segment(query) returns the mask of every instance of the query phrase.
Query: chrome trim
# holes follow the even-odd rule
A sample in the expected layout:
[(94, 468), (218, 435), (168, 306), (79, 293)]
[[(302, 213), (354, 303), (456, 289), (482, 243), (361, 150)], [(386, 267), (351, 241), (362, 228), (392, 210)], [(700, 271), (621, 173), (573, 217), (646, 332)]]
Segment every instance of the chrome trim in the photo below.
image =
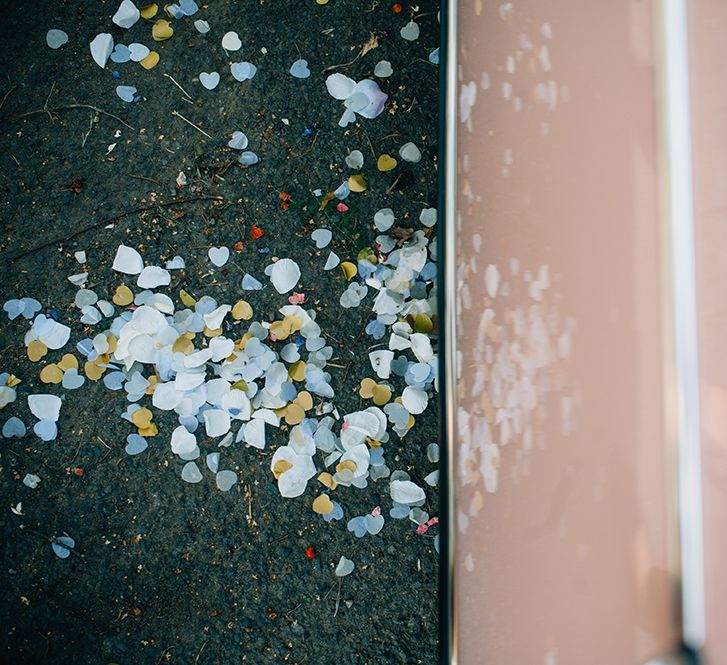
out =
[(447, 27), (446, 40), (447, 49), (446, 54), (445, 139), (445, 173), (444, 248), (437, 248), (444, 260), (444, 277), (445, 291), (438, 296), (444, 299), (444, 347), (446, 408), (441, 417), (445, 418), (446, 434), (447, 473), (446, 486), (448, 491), (446, 528), (447, 570), (442, 572), (448, 579), (446, 605), (449, 609), (448, 616), (439, 618), (447, 621), (446, 632), (446, 662), (456, 665), (458, 661), (457, 631), (455, 538), (456, 534), (455, 476), (456, 406), (456, 287), (457, 161), (457, 128), (456, 121), (457, 103), (457, 0), (446, 0)]
[(686, 645), (699, 650), (705, 639), (704, 577), (700, 434), (698, 353), (692, 186), (691, 137), (686, 0), (661, 0), (657, 28), (661, 51), (658, 62), (661, 72), (662, 153), (665, 171), (662, 183), (664, 187), (663, 198), (666, 228), (669, 245), (668, 276), (673, 344), (672, 372), (666, 381), (672, 380), (676, 412), (676, 421), (671, 429), (675, 430), (678, 460), (678, 490), (682, 592), (683, 638)]

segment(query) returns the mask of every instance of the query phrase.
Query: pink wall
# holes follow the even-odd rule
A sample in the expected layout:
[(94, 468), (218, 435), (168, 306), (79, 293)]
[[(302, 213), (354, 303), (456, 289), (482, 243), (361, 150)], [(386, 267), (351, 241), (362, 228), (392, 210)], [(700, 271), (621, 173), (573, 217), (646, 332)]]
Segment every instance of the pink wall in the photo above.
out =
[[(672, 505), (674, 468), (666, 443), (663, 378), (662, 241), (660, 230), (651, 2), (635, 0), (521, 1), (462, 0), (459, 7), (457, 294), (458, 387), (456, 594), (459, 663), (466, 665), (638, 665), (677, 648), (676, 533), (667, 509)], [(727, 450), (722, 449), (721, 476), (727, 477)]]
[(727, 87), (725, 83), (725, 45), (727, 41), (727, 4), (718, 0), (697, 0), (689, 4), (690, 48), (695, 225), (700, 366), (704, 512), (706, 623), (706, 646), (704, 652), (706, 665), (721, 665), (727, 657), (727, 633), (724, 629), (727, 616), (727, 536), (724, 529), (727, 524), (727, 355), (724, 348), (727, 344)]

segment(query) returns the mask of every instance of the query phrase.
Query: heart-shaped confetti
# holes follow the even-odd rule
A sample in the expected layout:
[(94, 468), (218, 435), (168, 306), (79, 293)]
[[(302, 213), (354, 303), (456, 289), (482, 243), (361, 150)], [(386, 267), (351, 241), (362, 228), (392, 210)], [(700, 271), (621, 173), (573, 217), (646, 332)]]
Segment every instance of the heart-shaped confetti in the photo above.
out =
[(75, 546), (75, 541), (70, 536), (61, 536), (53, 539), (52, 544), (52, 549), (56, 556), (62, 559), (69, 558), (71, 551)]
[(208, 250), (208, 256), (210, 260), (215, 266), (220, 267), (224, 266), (229, 260), (230, 252), (229, 248), (225, 247), (213, 247)]
[(58, 49), (68, 42), (68, 35), (63, 31), (59, 29), (49, 29), (46, 35), (46, 42), (48, 46), (52, 49)]
[(202, 85), (208, 90), (212, 90), (216, 88), (220, 80), (220, 76), (218, 72), (213, 72), (209, 73), (205, 72), (201, 72), (199, 76), (199, 80)]
[(300, 278), (301, 274), (300, 270), (296, 262), (288, 258), (282, 258), (273, 265), (270, 277), (271, 282), (280, 295), (286, 293), (294, 288)]
[(147, 20), (154, 18), (158, 12), (158, 5), (155, 3), (151, 3), (140, 6), (140, 13), (141, 17)]
[(145, 451), (148, 447), (148, 443), (145, 438), (136, 433), (131, 433), (127, 438), (127, 442), (125, 447), (125, 451), (128, 455), (133, 456), (137, 455)]
[(374, 216), (374, 224), (377, 229), (382, 232), (386, 231), (392, 227), (395, 221), (395, 217), (392, 209), (388, 208), (384, 208), (376, 212)]
[(194, 26), (197, 31), (202, 34), (208, 33), (210, 29), (209, 22), (199, 19), (194, 22)]
[(389, 155), (387, 154), (382, 154), (377, 161), (377, 167), (379, 171), (383, 172), (387, 172), (393, 170), (397, 165), (397, 160)]
[(160, 57), (157, 52), (151, 51), (146, 57), (139, 61), (139, 63), (144, 69), (149, 70), (153, 69), (160, 61)]
[(199, 469), (196, 463), (192, 461), (185, 464), (182, 470), (181, 476), (184, 481), (192, 484), (199, 483), (203, 478), (202, 474)]
[(70, 368), (63, 374), (62, 383), (63, 388), (70, 390), (74, 390), (80, 388), (85, 382), (85, 378), (79, 374), (77, 368)]
[(25, 436), (27, 431), (25, 424), (16, 416), (11, 416), (4, 424), (2, 430), (2, 436), (5, 438), (21, 438)]
[(160, 19), (155, 22), (152, 28), (152, 36), (155, 41), (165, 41), (172, 37), (174, 31), (168, 20)]
[(232, 135), (232, 139), (228, 142), (228, 146), (236, 150), (244, 150), (248, 145), (248, 138), (243, 132), (239, 131), (234, 131)]
[(47, 442), (55, 440), (57, 436), (57, 424), (52, 420), (40, 420), (34, 425), (33, 430), (34, 432), (42, 441)]
[(401, 147), (399, 151), (399, 155), (406, 161), (412, 163), (418, 163), (421, 159), (421, 152), (415, 144), (408, 142)]
[(400, 34), (402, 38), (408, 41), (413, 41), (419, 38), (420, 33), (420, 29), (417, 23), (412, 20), (408, 23), (400, 30)]
[(239, 50), (242, 46), (242, 43), (237, 33), (233, 31), (228, 31), (223, 37), (222, 42), (222, 46), (226, 51), (230, 51), (234, 52)]
[(386, 78), (392, 75), (393, 71), (390, 61), (382, 60), (377, 63), (374, 69), (374, 76), (382, 78)]
[(230, 68), (233, 78), (240, 82), (253, 79), (257, 72), (257, 67), (251, 63), (243, 61), (244, 62), (236, 62), (231, 64)]
[(236, 473), (230, 470), (223, 470), (216, 473), (215, 481), (217, 486), (222, 492), (226, 492), (230, 490), (234, 484), (238, 483), (238, 477)]
[(335, 575), (339, 577), (343, 577), (348, 575), (354, 570), (355, 566), (352, 560), (349, 559), (342, 555), (335, 569)]
[(328, 229), (321, 228), (313, 231), (311, 235), (311, 239), (315, 242), (315, 244), (318, 249), (322, 249), (328, 246), (332, 239), (332, 232)]
[(123, 85), (116, 87), (116, 92), (117, 96), (125, 102), (133, 102), (137, 91), (137, 88), (133, 86), (127, 86)]
[(345, 161), (348, 167), (355, 170), (362, 168), (364, 163), (364, 157), (361, 151), (357, 150), (353, 150), (346, 156)]
[(130, 55), (130, 59), (134, 62), (140, 62), (150, 54), (150, 49), (144, 45), (140, 43), (130, 43), (128, 48)]
[(110, 59), (114, 62), (120, 64), (128, 62), (131, 60), (131, 51), (126, 45), (122, 44), (116, 44), (113, 51), (110, 56)]
[(294, 62), (291, 66), (289, 71), (292, 76), (296, 78), (302, 79), (310, 77), (311, 73), (308, 64), (307, 60), (303, 59), (299, 59)]
[(332, 502), (327, 494), (322, 494), (315, 498), (312, 504), (312, 508), (314, 512), (320, 515), (327, 515), (332, 511), (334, 507)]
[(437, 220), (437, 208), (426, 208), (421, 211), (419, 219), (424, 226), (432, 228), (436, 224)]

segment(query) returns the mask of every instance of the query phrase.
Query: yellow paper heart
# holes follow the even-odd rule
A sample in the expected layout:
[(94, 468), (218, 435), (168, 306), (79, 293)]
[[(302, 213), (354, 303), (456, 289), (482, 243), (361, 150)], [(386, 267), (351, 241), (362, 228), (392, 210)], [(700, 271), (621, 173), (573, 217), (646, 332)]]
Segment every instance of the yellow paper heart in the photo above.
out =
[(194, 346), (192, 342), (186, 335), (182, 335), (175, 341), (172, 347), (173, 352), (188, 355), (194, 351)]
[(215, 330), (209, 329), (205, 324), (204, 330), (204, 332), (203, 330), (205, 336), (210, 338), (220, 336), (222, 332), (222, 328), (214, 329)]
[(233, 307), (231, 311), (232, 317), (236, 320), (248, 320), (252, 318), (253, 314), (253, 310), (251, 306), (244, 300), (239, 300)]
[(159, 378), (155, 375), (148, 377), (149, 384), (145, 392), (145, 394), (149, 395), (153, 395), (154, 391), (156, 387), (159, 382)]
[(112, 299), (113, 303), (121, 307), (129, 305), (133, 300), (134, 297), (132, 292), (127, 286), (122, 284), (117, 288), (115, 293)]
[(84, 365), (84, 371), (88, 379), (92, 381), (98, 381), (103, 375), (106, 370), (97, 363), (97, 361), (87, 361)]
[(391, 156), (387, 154), (382, 154), (377, 161), (377, 167), (379, 171), (383, 172), (387, 172), (393, 170), (397, 165), (397, 160)]
[(318, 477), (318, 481), (322, 483), (326, 487), (334, 491), (338, 485), (331, 474), (327, 472), (321, 472)]
[(431, 317), (422, 313), (408, 315), (407, 321), (414, 331), (420, 333), (430, 333), (433, 329), (433, 323)]
[(63, 378), (63, 372), (56, 364), (50, 364), (44, 367), (40, 373), (40, 379), (43, 383), (50, 384), (57, 384), (61, 382)]
[(111, 335), (107, 335), (107, 339), (109, 347), (108, 348), (108, 352), (109, 354), (114, 353), (117, 347), (117, 344), (118, 340), (115, 336)]
[(280, 476), (288, 470), (293, 466), (290, 462), (284, 459), (279, 459), (273, 467), (273, 474), (276, 480), (280, 478)]
[(147, 427), (137, 429), (140, 436), (148, 437), (152, 437), (158, 435), (158, 430), (157, 426), (153, 423), (152, 423)]
[(305, 417), (305, 413), (302, 407), (294, 402), (289, 404), (285, 410), (285, 422), (289, 425), (296, 425), (300, 423)]
[(139, 9), (141, 17), (147, 20), (151, 19), (157, 14), (158, 10), (158, 6), (155, 2), (141, 6)]
[(341, 263), (340, 266), (343, 273), (347, 280), (351, 280), (357, 273), (357, 267), (352, 263), (347, 261)]
[(312, 506), (314, 512), (321, 515), (328, 515), (333, 511), (334, 507), (332, 502), (327, 494), (321, 494), (313, 501)]
[(360, 175), (353, 175), (349, 177), (348, 182), (349, 189), (353, 192), (364, 192), (367, 188), (367, 184), (366, 180), (364, 176), (359, 174)]
[(377, 385), (373, 379), (369, 378), (365, 378), (361, 380), (359, 392), (360, 396), (366, 399), (373, 397), (374, 391)]
[(372, 395), (374, 404), (378, 406), (382, 406), (386, 404), (391, 398), (392, 394), (391, 389), (387, 386), (383, 384), (376, 384), (373, 390), (373, 395)]
[(173, 35), (174, 31), (169, 22), (169, 21), (162, 19), (157, 20), (152, 28), (152, 36), (155, 41), (164, 41), (168, 39)]
[(27, 350), (27, 354), (29, 359), (33, 362), (37, 362), (41, 359), (48, 353), (48, 349), (45, 344), (38, 340), (34, 340), (28, 345)]
[(305, 411), (309, 411), (313, 406), (313, 399), (310, 393), (306, 391), (301, 391), (298, 395), (294, 401), (294, 403), (301, 407)]
[(146, 57), (139, 61), (140, 65), (147, 70), (151, 70), (159, 63), (160, 57), (158, 53), (153, 51), (151, 51)]
[(352, 460), (346, 460), (339, 463), (336, 467), (337, 474), (341, 472), (341, 471), (348, 470), (353, 474), (356, 470), (356, 463)]
[(153, 416), (152, 412), (148, 409), (146, 407), (142, 407), (134, 412), (131, 416), (132, 423), (139, 428), (146, 428), (150, 426)]
[(183, 304), (187, 307), (194, 307), (197, 302), (195, 298), (191, 296), (188, 292), (183, 289), (178, 293)]
[(72, 354), (65, 354), (57, 364), (60, 369), (64, 372), (69, 369), (73, 368), (77, 369), (79, 365), (76, 357)]
[(289, 377), (294, 381), (303, 381), (305, 377), (305, 370), (306, 364), (303, 360), (299, 360), (294, 363), (290, 367), (288, 371)]

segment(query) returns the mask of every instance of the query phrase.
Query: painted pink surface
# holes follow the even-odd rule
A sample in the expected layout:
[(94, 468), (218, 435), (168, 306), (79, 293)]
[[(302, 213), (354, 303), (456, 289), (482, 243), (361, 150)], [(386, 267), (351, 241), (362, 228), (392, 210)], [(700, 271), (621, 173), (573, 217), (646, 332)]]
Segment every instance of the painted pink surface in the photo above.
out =
[(727, 634), (724, 629), (727, 612), (727, 577), (725, 571), (727, 504), (727, 356), (724, 349), (727, 336), (727, 149), (727, 90), (724, 85), (724, 48), (727, 31), (727, 5), (717, 0), (698, 0), (689, 4), (693, 163), (699, 340), (704, 512), (706, 623), (705, 665), (721, 665), (727, 656)]
[(458, 228), (458, 432), (456, 468), (457, 530), (456, 596), (460, 664), (637, 665), (674, 650), (678, 642), (674, 531), (669, 518), (673, 472), (664, 429), (662, 273), (651, 2), (633, 1), (557, 3), (551, 0), (506, 3), (466, 0), (459, 7)]

